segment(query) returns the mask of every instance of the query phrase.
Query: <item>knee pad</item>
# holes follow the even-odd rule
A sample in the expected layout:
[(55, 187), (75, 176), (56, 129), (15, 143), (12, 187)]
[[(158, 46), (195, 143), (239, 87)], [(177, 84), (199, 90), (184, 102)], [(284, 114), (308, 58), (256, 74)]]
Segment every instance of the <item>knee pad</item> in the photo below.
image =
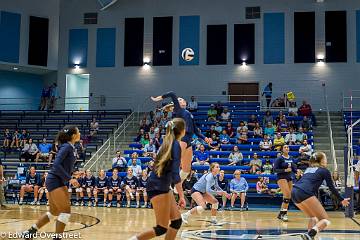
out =
[(86, 192), (89, 193), (91, 192), (91, 189), (90, 188), (86, 188)]
[(217, 202), (213, 204), (212, 205), (212, 209), (213, 209), (217, 210), (218, 208), (219, 203)]
[(167, 232), (167, 228), (163, 227), (159, 225), (158, 225), (153, 228), (155, 232), (156, 236), (160, 236), (166, 233)]
[(48, 191), (49, 190), (45, 189), (45, 193), (48, 193)]
[(50, 222), (56, 217), (49, 212), (46, 212), (46, 214)]
[(69, 213), (60, 213), (57, 219), (60, 223), (61, 222), (66, 225), (67, 224), (68, 224), (71, 214)]
[(178, 218), (180, 219), (173, 220), (171, 221), (170, 226), (172, 228), (177, 230), (180, 229), (180, 228), (182, 224), (182, 218)]
[(197, 205), (196, 210), (198, 214), (202, 214), (205, 210), (202, 206), (198, 206)]
[(283, 203), (287, 203), (286, 204), (290, 203), (290, 200), (292, 199), (287, 198), (283, 198)]
[(189, 172), (186, 172), (182, 170), (181, 169), (179, 174), (181, 179), (182, 180), (186, 179), (189, 174)]
[(329, 220), (325, 219), (323, 219), (324, 223), (326, 226), (327, 228), (331, 223)]

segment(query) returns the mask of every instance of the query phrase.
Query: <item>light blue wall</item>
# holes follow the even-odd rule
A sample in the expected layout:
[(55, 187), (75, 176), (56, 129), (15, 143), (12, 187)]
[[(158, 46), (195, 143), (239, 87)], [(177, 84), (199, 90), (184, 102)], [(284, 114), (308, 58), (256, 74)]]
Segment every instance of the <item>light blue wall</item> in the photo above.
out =
[(264, 17), (264, 45), (263, 49), (264, 53), (264, 64), (281, 64), (285, 63), (285, 17), (284, 13), (265, 13), (263, 17)]
[[(43, 80), (42, 76), (31, 74), (10, 72), (6, 71), (0, 71), (0, 110), (37, 110), (39, 106), (41, 93), (43, 86)], [(20, 99), (25, 98), (27, 99)]]

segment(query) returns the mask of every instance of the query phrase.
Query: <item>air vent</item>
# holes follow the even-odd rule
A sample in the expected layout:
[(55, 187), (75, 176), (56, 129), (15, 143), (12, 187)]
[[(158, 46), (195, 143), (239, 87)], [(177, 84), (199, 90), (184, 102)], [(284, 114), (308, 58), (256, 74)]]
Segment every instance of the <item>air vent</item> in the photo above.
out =
[(98, 20), (98, 13), (84, 13), (84, 24), (97, 24)]
[(246, 19), (260, 19), (261, 15), (261, 12), (260, 7), (246, 7)]

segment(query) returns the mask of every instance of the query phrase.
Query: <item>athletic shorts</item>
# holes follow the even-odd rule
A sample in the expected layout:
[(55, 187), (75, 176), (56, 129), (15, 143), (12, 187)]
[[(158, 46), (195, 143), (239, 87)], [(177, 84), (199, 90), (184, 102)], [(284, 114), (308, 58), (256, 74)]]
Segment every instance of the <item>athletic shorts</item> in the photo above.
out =
[(170, 191), (163, 191), (155, 190), (151, 190), (153, 191), (148, 191), (147, 193), (149, 201), (150, 200), (154, 197), (161, 194), (166, 194)]
[(293, 180), (291, 176), (292, 175), (287, 175), (289, 176), (277, 176), (277, 181), (281, 179), (283, 179), (287, 180), (287, 182), (293, 181)]
[(297, 204), (298, 204), (309, 198), (313, 196), (312, 194), (309, 194), (304, 191), (301, 189), (297, 188), (293, 188), (292, 191), (291, 195), (292, 199), (293, 202)]
[(186, 143), (187, 145), (186, 149), (187, 148), (188, 148), (192, 146), (191, 141), (192, 143), (192, 135), (187, 135), (189, 134), (186, 135), (180, 140)]
[(64, 187), (65, 185), (63, 181), (57, 176), (52, 174), (48, 174), (48, 175), (45, 181), (46, 188), (48, 189), (48, 192), (50, 192), (60, 187)]
[(195, 193), (196, 192), (200, 192), (198, 193), (205, 194), (199, 191), (194, 188), (191, 189), (191, 194)]

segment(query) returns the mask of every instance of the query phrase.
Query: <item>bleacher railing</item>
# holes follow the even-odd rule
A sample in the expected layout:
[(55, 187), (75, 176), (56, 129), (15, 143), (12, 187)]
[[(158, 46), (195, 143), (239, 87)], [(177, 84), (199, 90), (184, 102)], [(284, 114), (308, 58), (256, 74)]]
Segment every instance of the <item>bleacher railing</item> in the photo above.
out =
[(342, 105), (343, 111), (360, 111), (360, 90), (350, 90), (347, 92), (343, 92), (342, 95), (343, 97), (342, 101)]

